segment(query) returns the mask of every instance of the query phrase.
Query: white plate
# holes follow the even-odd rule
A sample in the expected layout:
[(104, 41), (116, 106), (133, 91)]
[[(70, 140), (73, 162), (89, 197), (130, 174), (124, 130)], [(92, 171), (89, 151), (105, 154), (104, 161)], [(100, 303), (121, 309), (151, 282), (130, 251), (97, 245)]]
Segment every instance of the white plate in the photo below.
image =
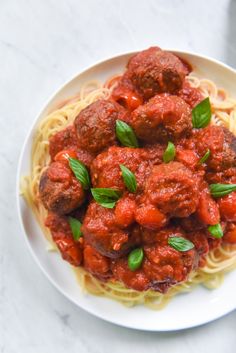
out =
[[(61, 259), (59, 254), (46, 251), (46, 241), (31, 211), (19, 194), (19, 186), (20, 176), (29, 174), (31, 146), (35, 129), (40, 120), (60, 101), (77, 93), (84, 82), (94, 79), (104, 81), (113, 75), (123, 71), (129, 57), (135, 53), (129, 53), (112, 58), (99, 63), (79, 74), (65, 85), (51, 98), (35, 121), (25, 141), (19, 162), (17, 180), (17, 200), (19, 217), (29, 249), (40, 268), (55, 287), (70, 300), (77, 305), (92, 314), (107, 321), (126, 327), (151, 331), (166, 331), (183, 329), (207, 323), (224, 315), (236, 308), (236, 271), (229, 273), (220, 289), (210, 291), (199, 286), (193, 292), (175, 297), (166, 308), (161, 311), (153, 311), (143, 306), (139, 306), (132, 308), (127, 308), (116, 302), (109, 299), (83, 294), (69, 265)], [(176, 54), (190, 62), (196, 74), (213, 80), (219, 85), (228, 90), (236, 98), (236, 71), (225, 65), (209, 58), (189, 53), (175, 51)]]

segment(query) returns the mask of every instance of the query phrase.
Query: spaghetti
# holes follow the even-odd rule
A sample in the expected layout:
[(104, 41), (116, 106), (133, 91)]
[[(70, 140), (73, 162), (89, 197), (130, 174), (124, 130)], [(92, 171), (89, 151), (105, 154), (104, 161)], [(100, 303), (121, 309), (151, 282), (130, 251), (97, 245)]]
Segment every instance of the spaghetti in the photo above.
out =
[[(196, 285), (201, 284), (210, 289), (217, 288), (222, 282), (225, 274), (236, 267), (236, 247), (232, 245), (224, 244), (219, 247), (210, 251), (206, 258), (206, 262), (205, 266), (191, 273), (187, 281), (170, 288), (167, 293), (163, 294), (153, 290), (149, 290), (142, 292), (127, 288), (121, 283), (111, 280), (107, 282), (100, 281), (82, 267), (74, 267), (75, 274), (83, 290), (92, 294), (111, 298), (120, 302), (128, 306), (133, 306), (139, 304), (143, 304), (153, 309), (161, 309), (168, 303), (171, 298), (180, 293), (191, 291)], [(49, 231), (44, 224), (47, 212), (40, 201), (38, 192), (40, 177), (50, 161), (49, 150), (49, 137), (72, 123), (79, 112), (90, 104), (101, 98), (106, 99), (110, 97), (113, 88), (116, 82), (115, 77), (107, 83), (103, 85), (96, 81), (89, 82), (82, 86), (79, 95), (61, 103), (60, 106), (41, 121), (36, 131), (32, 148), (31, 167), (30, 175), (23, 179), (22, 188), (22, 193), (25, 199), (33, 211), (47, 239), (50, 243), (50, 249), (56, 250)], [(212, 120), (212, 124), (223, 125), (236, 136), (236, 100), (231, 98), (224, 89), (219, 89), (214, 82), (204, 78), (202, 79), (190, 74), (187, 79), (192, 87), (198, 88), (202, 93), (204, 97), (209, 96), (213, 113)]]

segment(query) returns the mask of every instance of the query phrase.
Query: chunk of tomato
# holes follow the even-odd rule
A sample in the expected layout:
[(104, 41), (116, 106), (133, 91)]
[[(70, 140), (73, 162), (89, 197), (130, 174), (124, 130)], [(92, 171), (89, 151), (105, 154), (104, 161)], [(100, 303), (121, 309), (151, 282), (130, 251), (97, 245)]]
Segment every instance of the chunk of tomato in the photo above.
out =
[(236, 192), (233, 192), (229, 194), (228, 195), (221, 198), (218, 201), (219, 208), (222, 219), (226, 221), (236, 221)]
[(209, 190), (203, 190), (200, 196), (197, 211), (197, 215), (200, 221), (205, 224), (208, 225), (214, 225), (220, 222), (220, 215), (218, 206), (216, 202), (210, 195), (208, 191)]
[(59, 152), (58, 152), (54, 158), (55, 161), (66, 162), (68, 162), (68, 159), (71, 158), (75, 158), (75, 159), (77, 158), (77, 154), (75, 150), (63, 150)]

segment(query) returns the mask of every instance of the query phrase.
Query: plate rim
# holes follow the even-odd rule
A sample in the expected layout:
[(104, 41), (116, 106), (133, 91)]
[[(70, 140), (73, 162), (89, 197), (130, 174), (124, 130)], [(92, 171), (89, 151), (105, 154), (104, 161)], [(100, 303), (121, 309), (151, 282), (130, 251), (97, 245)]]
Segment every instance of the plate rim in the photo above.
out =
[[(87, 66), (81, 69), (78, 73), (74, 74), (57, 88), (53, 90), (52, 94), (45, 100), (29, 127), (23, 141), (18, 159), (16, 177), (16, 186), (15, 190), (17, 218), (27, 247), (32, 257), (37, 265), (53, 287), (57, 289), (61, 295), (62, 295), (77, 307), (102, 320), (122, 327), (149, 332), (170, 332), (179, 331), (195, 327), (201, 326), (221, 318), (236, 309), (236, 304), (220, 314), (213, 315), (205, 321), (198, 322), (194, 322), (190, 325), (181, 325), (176, 328), (162, 329), (160, 328), (147, 328), (138, 326), (134, 326), (124, 323), (117, 322), (111, 318), (107, 318), (98, 313), (94, 313), (91, 308), (80, 306), (70, 295), (65, 292), (63, 287), (56, 283), (56, 282), (42, 264), (36, 253), (31, 245), (26, 232), (21, 214), (21, 209), (20, 200), (22, 196), (20, 194), (20, 181), (21, 177), (20, 173), (26, 147), (28, 141), (36, 126), (37, 122), (39, 122), (42, 114), (46, 108), (59, 92), (63, 91), (66, 86), (81, 75), (84, 74), (91, 69), (107, 62), (108, 61), (121, 58), (124, 56), (132, 55), (144, 49), (140, 49), (140, 50), (121, 52), (111, 56), (107, 56), (97, 61), (93, 64)], [(234, 74), (236, 74), (236, 69), (218, 60), (206, 55), (199, 54), (193, 51), (179, 50), (178, 49), (162, 48), (178, 55), (190, 55), (200, 59), (204, 59), (220, 66), (228, 70)], [(29, 208), (28, 204), (26, 208)]]

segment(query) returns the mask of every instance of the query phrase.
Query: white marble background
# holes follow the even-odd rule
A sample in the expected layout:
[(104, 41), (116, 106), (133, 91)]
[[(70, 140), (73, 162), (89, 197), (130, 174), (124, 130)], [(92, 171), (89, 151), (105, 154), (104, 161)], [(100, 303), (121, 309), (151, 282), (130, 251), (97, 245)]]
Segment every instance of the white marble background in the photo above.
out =
[(125, 51), (143, 48), (155, 44), (166, 47), (191, 50), (212, 56), (236, 67), (236, 1), (230, 0), (113, 0), (0, 0), (0, 205), (0, 353), (78, 352), (83, 353), (149, 352), (202, 353), (200, 352), (228, 353), (235, 352), (236, 336), (236, 316), (235, 312), (213, 323), (194, 329), (173, 333), (145, 333), (117, 327), (97, 319), (77, 308), (56, 291), (39, 270), (28, 252), (20, 231), (16, 213), (15, 200), (15, 178), (17, 161), (22, 144), (29, 127), (44, 102), (59, 85), (85, 67), (103, 58)]

